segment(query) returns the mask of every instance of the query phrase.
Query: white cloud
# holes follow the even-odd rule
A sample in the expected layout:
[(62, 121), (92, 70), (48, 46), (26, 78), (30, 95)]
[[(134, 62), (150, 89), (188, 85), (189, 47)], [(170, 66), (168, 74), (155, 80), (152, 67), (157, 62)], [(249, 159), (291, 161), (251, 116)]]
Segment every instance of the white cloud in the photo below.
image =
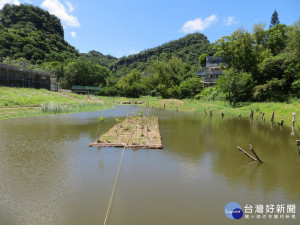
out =
[(68, 7), (68, 11), (71, 12), (72, 12), (76, 9), (74, 7), (70, 2), (66, 1), (65, 2)]
[[(50, 13), (55, 15), (62, 20), (62, 22), (66, 24), (66, 26), (73, 27), (80, 27), (79, 21), (78, 20), (75, 16), (68, 14), (68, 13), (65, 6), (59, 1), (61, 0), (44, 0), (41, 5), (43, 8), (47, 9)], [(70, 11), (70, 8), (69, 9)]]
[(231, 26), (232, 24), (236, 24), (237, 22), (235, 19), (235, 17), (231, 16), (228, 17), (224, 19), (224, 24), (227, 26)]
[(72, 38), (76, 38), (76, 32), (70, 32), (70, 33), (72, 37)]
[(131, 50), (127, 53), (129, 53), (129, 55), (137, 54), (139, 52), (135, 50)]
[(198, 18), (194, 20), (187, 21), (182, 28), (181, 31), (185, 33), (189, 33), (197, 31), (203, 31), (207, 28), (214, 24), (218, 21), (218, 19), (217, 15), (213, 14), (207, 17), (203, 20), (200, 18)]
[(20, 5), (20, 1), (18, 0), (0, 0), (0, 9), (2, 9), (4, 5), (8, 3), (11, 4)]

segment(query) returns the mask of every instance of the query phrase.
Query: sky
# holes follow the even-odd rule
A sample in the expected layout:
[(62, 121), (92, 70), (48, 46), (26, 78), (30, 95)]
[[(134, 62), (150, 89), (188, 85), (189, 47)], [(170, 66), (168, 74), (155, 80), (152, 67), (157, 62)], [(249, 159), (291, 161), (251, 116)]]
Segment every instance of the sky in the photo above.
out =
[(31, 4), (42, 8), (57, 16), (61, 21), (65, 31), (65, 39), (72, 45), (81, 52), (84, 53), (94, 50), (117, 57), (135, 54), (141, 51), (158, 46), (167, 42), (181, 38), (190, 33), (199, 32), (205, 34), (210, 42), (212, 43), (224, 36), (232, 34), (237, 28), (242, 27), (251, 32), (254, 24), (261, 23), (265, 23), (267, 28), (269, 27), (272, 14), (276, 8), (279, 15), (280, 22), (289, 25), (295, 23), (300, 17), (300, 0), (212, 0), (98, 0), (0, 0), (0, 9), (5, 3), (16, 4)]

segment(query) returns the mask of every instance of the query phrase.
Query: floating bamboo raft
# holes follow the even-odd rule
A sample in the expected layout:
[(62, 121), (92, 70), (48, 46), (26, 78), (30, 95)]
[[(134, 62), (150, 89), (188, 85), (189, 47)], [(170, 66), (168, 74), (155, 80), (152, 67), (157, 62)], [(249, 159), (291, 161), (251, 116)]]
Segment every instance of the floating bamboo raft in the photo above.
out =
[(146, 116), (144, 117), (128, 117), (122, 122), (117, 124), (93, 143), (88, 146), (93, 147), (121, 147), (139, 149), (162, 149), (163, 147), (160, 134), (159, 127), (159, 118), (150, 116)]

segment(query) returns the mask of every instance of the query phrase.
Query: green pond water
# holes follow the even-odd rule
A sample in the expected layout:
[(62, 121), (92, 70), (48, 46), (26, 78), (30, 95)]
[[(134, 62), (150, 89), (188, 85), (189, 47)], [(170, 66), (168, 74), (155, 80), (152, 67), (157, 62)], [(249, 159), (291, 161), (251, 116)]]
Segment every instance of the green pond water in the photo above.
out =
[[(207, 116), (146, 109), (147, 113), (160, 117), (160, 129), (164, 150), (126, 150), (117, 185), (106, 224), (135, 225), (170, 225), (219, 224), (300, 224), (300, 156), (297, 151), (296, 140), (300, 138), (300, 132), (297, 127), (292, 136), (290, 127), (270, 126), (270, 121), (263, 124), (259, 121), (251, 122), (247, 119), (243, 119), (215, 116), (211, 119)], [(97, 139), (98, 117), (102, 115), (105, 119), (99, 131), (103, 134), (115, 124), (114, 116), (123, 117), (141, 109), (131, 106), (117, 106), (116, 108), (104, 111), (14, 119), (0, 121), (0, 225), (86, 225), (103, 224), (123, 150), (119, 148), (89, 148), (88, 144)], [(230, 202), (237, 202), (245, 213), (244, 206), (253, 206), (253, 215), (278, 215), (279, 219), (271, 218), (242, 218), (238, 221), (227, 218), (224, 212), (225, 206)], [(265, 213), (254, 213), (258, 204), (264, 205), (273, 204), (276, 210), (277, 205), (284, 205), (285, 213)], [(237, 145), (248, 151), (250, 142), (264, 163), (253, 162), (237, 150)], [(287, 213), (287, 205), (295, 205), (296, 213)], [(295, 218), (285, 218), (294, 214)], [(285, 217), (280, 219), (281, 214)]]

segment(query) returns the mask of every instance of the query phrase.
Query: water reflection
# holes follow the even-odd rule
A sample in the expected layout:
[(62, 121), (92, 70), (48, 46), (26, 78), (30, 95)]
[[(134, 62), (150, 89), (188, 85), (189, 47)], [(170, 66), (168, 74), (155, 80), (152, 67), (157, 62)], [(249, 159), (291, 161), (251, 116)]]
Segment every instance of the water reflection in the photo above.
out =
[[(291, 129), (287, 127), (282, 128), (269, 122), (230, 117), (213, 116), (213, 117), (159, 110), (151, 110), (151, 113), (160, 117), (160, 129), (165, 148), (161, 151), (141, 150), (137, 151), (127, 150), (125, 156), (109, 222), (115, 224), (198, 224), (200, 220), (213, 224), (225, 224), (231, 222), (224, 220), (223, 210), (228, 201), (236, 200), (242, 204), (252, 202), (256, 204), (269, 200), (280, 203), (300, 203), (300, 181), (297, 177), (300, 170), (300, 160), (294, 140), (299, 138), (299, 132), (291, 136)], [(89, 148), (88, 144), (97, 138), (98, 116), (104, 116), (105, 120), (101, 124), (100, 133), (104, 133), (115, 124), (114, 116), (124, 117), (133, 111), (137, 112), (141, 108), (129, 106), (119, 106), (114, 109), (105, 111), (7, 120), (0, 122), (0, 141), (1, 145), (0, 158), (0, 224), (102, 224), (121, 155), (121, 150), (114, 148)], [(250, 143), (265, 163), (252, 162), (236, 149), (238, 145), (247, 150)], [(265, 222), (273, 225), (274, 220)]]

